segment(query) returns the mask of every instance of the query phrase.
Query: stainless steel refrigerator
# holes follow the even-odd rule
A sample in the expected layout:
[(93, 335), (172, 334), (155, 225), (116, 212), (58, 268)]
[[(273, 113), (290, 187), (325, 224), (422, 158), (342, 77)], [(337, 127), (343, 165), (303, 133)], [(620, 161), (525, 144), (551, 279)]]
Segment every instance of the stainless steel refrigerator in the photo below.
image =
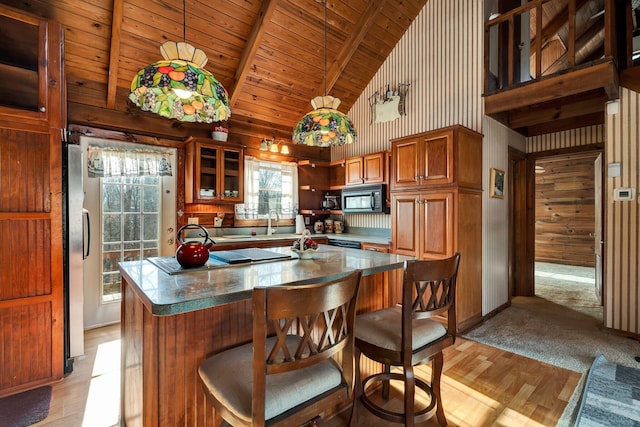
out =
[(83, 208), (84, 197), (83, 182), (83, 158), (80, 145), (66, 144), (63, 153), (63, 180), (64, 214), (63, 245), (64, 249), (65, 317), (65, 372), (72, 372), (74, 358), (84, 354), (83, 290), (83, 261), (89, 254), (89, 244), (90, 240), (89, 227), (89, 212)]

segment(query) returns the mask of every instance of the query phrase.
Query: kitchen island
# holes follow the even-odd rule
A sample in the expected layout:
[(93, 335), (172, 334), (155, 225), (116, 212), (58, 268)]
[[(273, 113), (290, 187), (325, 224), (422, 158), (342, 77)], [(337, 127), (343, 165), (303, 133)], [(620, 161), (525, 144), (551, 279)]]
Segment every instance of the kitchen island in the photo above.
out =
[[(123, 422), (128, 426), (191, 426), (218, 425), (213, 409), (207, 402), (197, 378), (197, 368), (204, 359), (222, 350), (251, 340), (252, 332), (251, 296), (253, 287), (286, 284), (302, 284), (324, 279), (338, 278), (356, 269), (364, 270), (358, 300), (358, 312), (370, 311), (389, 305), (388, 271), (399, 269), (409, 257), (398, 255), (321, 245), (311, 260), (300, 260), (286, 247), (272, 248), (268, 250), (281, 254), (291, 255), (290, 259), (267, 262), (261, 262), (170, 274), (149, 261), (124, 262), (120, 264), (123, 284), (121, 351), (122, 356), (121, 405)], [(362, 367), (365, 374), (377, 367), (367, 360)]]

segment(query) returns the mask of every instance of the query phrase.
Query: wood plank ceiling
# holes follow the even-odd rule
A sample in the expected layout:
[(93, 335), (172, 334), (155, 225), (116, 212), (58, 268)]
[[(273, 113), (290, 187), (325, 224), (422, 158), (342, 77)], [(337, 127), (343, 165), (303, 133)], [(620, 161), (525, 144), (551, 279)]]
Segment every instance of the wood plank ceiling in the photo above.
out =
[(139, 69), (162, 58), (158, 49), (165, 40), (185, 41), (204, 51), (210, 60), (205, 66), (230, 92), (232, 115), (229, 121), (230, 133), (243, 143), (258, 142), (263, 137), (290, 138), (295, 123), (311, 109), (310, 99), (325, 93), (342, 99), (340, 111), (347, 112), (428, 0), (399, 1), (381, 0), (327, 0), (326, 93), (324, 76), (324, 0), (49, 0), (2, 0), (10, 6), (59, 21), (65, 29), (65, 68), (68, 90), (68, 122), (72, 123), (170, 138), (183, 138), (189, 135), (206, 135), (210, 125), (186, 124), (159, 118), (139, 110), (127, 100), (132, 77)]

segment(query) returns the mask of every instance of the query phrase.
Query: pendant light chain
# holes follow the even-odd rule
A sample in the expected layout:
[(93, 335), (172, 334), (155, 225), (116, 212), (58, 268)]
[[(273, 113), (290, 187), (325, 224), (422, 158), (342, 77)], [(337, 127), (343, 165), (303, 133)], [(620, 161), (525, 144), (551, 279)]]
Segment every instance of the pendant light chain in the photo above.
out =
[(327, 93), (327, 80), (326, 76), (327, 72), (327, 0), (325, 0), (324, 3), (324, 74), (323, 72), (324, 78), (324, 94), (326, 97)]

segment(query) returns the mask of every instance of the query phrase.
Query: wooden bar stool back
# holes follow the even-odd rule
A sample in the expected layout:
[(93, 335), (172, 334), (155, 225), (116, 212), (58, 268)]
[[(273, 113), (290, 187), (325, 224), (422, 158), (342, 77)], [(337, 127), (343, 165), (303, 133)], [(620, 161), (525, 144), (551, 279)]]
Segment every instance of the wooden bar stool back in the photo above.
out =
[[(351, 417), (351, 425), (357, 425), (359, 403), (379, 417), (392, 422), (403, 423), (408, 426), (423, 422), (436, 414), (440, 425), (447, 425), (440, 394), (440, 382), (443, 365), (443, 349), (454, 343), (456, 334), (455, 290), (460, 254), (458, 253), (448, 259), (423, 261), (413, 260), (406, 262), (403, 283), (402, 308), (392, 307), (356, 316), (356, 381), (354, 402)], [(396, 412), (384, 407), (389, 397), (389, 383), (391, 379), (404, 381), (404, 412)], [(373, 360), (383, 364), (383, 372), (368, 377), (361, 382), (359, 367), (361, 353)], [(430, 384), (414, 376), (414, 366), (426, 363), (432, 359), (432, 376)], [(419, 411), (415, 410), (415, 386), (423, 390), (430, 399), (430, 403)], [(377, 404), (367, 393), (368, 386), (382, 382), (382, 403)], [(433, 317), (446, 314), (446, 322), (437, 321)], [(391, 366), (401, 367), (402, 372), (391, 372)]]
[(350, 401), (353, 395), (354, 363), (354, 321), (361, 271), (357, 270), (339, 279), (310, 284), (263, 287), (253, 289), (253, 342), (221, 352), (205, 360), (199, 367), (199, 377), (209, 401), (224, 420), (233, 426), (302, 425), (331, 409)]

